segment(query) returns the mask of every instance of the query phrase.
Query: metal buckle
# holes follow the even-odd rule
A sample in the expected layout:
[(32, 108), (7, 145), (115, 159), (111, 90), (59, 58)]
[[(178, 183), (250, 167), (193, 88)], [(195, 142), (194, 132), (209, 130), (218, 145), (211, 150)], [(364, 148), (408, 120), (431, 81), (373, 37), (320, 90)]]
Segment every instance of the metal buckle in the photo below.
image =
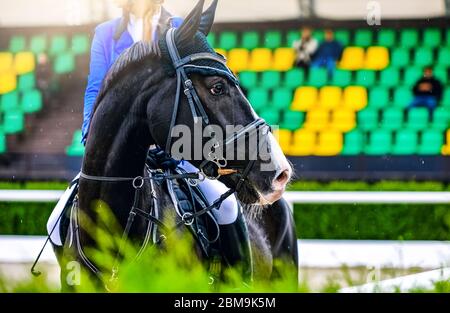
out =
[(143, 187), (144, 183), (144, 178), (141, 176), (139, 176), (134, 178), (132, 184), (135, 189), (139, 189)]
[(189, 226), (193, 224), (194, 220), (193, 214), (189, 212), (185, 212), (187, 213), (184, 213), (181, 219), (182, 219), (183, 223), (187, 226)]

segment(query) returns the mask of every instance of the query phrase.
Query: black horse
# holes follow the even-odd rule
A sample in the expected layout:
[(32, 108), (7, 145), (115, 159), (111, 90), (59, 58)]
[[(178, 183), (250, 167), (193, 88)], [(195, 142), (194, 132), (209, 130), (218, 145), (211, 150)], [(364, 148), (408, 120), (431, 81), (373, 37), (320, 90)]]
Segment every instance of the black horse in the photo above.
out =
[[(152, 180), (149, 176), (162, 174), (145, 170), (149, 149), (153, 145), (171, 150), (174, 140), (169, 140), (174, 125), (183, 124), (193, 131), (196, 119), (193, 114), (207, 119), (209, 124), (214, 124), (225, 130), (227, 125), (256, 125), (263, 126), (232, 75), (211, 47), (207, 44), (206, 37), (212, 27), (217, 1), (203, 14), (203, 0), (201, 0), (177, 30), (169, 30), (157, 44), (137, 43), (121, 55), (107, 75), (96, 102), (88, 137), (79, 185), (77, 209), (71, 212), (72, 235), (67, 236), (60, 259), (61, 281), (65, 287), (67, 271), (66, 266), (68, 261), (77, 260), (89, 270), (101, 276), (101, 271), (84, 252), (97, 246), (97, 239), (95, 233), (87, 231), (83, 221), (89, 220), (95, 225), (100, 219), (94, 206), (100, 200), (108, 206), (126, 233), (126, 238), (138, 242), (150, 241), (149, 234), (158, 244), (164, 233), (161, 227), (155, 232), (155, 225), (166, 216), (173, 216), (176, 209), (164, 183)], [(273, 259), (282, 259), (298, 267), (296, 234), (292, 214), (285, 201), (281, 197), (292, 173), (292, 169), (272, 135), (268, 133), (265, 137), (270, 159), (263, 159), (260, 155), (252, 161), (248, 152), (241, 161), (227, 162), (231, 169), (212, 168), (211, 172), (226, 170), (219, 180), (235, 191), (244, 208), (242, 220), (246, 222), (251, 245), (252, 263), (248, 265), (254, 277), (272, 277)], [(203, 158), (190, 161), (195, 166), (205, 171), (212, 163)], [(229, 241), (240, 237), (222, 236), (220, 250), (226, 255), (227, 245), (233, 245)], [(140, 208), (141, 215), (136, 217), (132, 224), (128, 223), (132, 206)], [(134, 178), (143, 176), (143, 180), (118, 180), (117, 178)], [(184, 59), (192, 55), (200, 56), (198, 60)], [(174, 48), (180, 54), (178, 59), (173, 59)], [(143, 185), (136, 199), (137, 185)], [(192, 82), (192, 86), (187, 86), (186, 81)], [(88, 218), (78, 219), (79, 214)], [(206, 140), (202, 140), (201, 147), (206, 144)], [(261, 170), (265, 166), (270, 170)]]

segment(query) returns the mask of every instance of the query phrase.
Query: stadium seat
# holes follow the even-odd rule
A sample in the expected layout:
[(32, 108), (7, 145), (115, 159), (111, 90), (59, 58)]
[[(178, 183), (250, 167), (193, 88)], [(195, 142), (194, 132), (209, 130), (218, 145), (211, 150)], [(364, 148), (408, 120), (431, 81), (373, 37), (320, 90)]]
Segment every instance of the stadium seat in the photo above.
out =
[(281, 110), (285, 111), (288, 110), (292, 102), (293, 96), (292, 90), (287, 88), (278, 88), (274, 90), (272, 97), (272, 107)]
[(304, 114), (303, 112), (291, 111), (285, 111), (283, 115), (283, 117), (282, 121), (280, 125), (281, 128), (286, 129), (293, 131), (297, 130), (298, 129), (302, 126), (304, 119)]
[(293, 68), (294, 63), (295, 59), (295, 51), (291, 48), (277, 48), (274, 53), (274, 57), (272, 69), (274, 70), (281, 71), (287, 71)]
[(303, 69), (295, 68), (290, 70), (285, 73), (283, 81), (283, 85), (286, 87), (295, 89), (296, 88), (300, 87), (304, 82), (304, 73)]
[(254, 88), (256, 89), (251, 89), (248, 94), (248, 99), (253, 108), (258, 112), (262, 109), (267, 107), (269, 104), (269, 94), (267, 89), (261, 88)]
[(228, 31), (221, 33), (218, 47), (227, 51), (235, 48), (238, 46), (237, 37), (237, 33), (233, 32), (229, 32)]
[(402, 129), (397, 131), (395, 135), (395, 140), (392, 149), (391, 153), (394, 155), (409, 155), (416, 154), (418, 146), (418, 136), (416, 131), (409, 129)]
[(445, 139), (446, 137), (446, 144), (442, 147), (441, 152), (444, 155), (450, 155), (450, 129), (448, 130), (447, 130), (445, 134), (446, 134)]
[(364, 68), (371, 70), (382, 70), (386, 68), (389, 64), (389, 52), (387, 48), (385, 47), (369, 47), (366, 52), (365, 64)]
[(74, 55), (68, 52), (67, 53), (63, 53), (58, 55), (55, 60), (53, 65), (53, 69), (56, 74), (65, 74), (70, 73), (75, 70), (75, 60)]
[(420, 144), (417, 149), (417, 153), (420, 155), (436, 155), (440, 154), (444, 143), (444, 138), (442, 130), (432, 129), (427, 129), (422, 132)]
[(364, 134), (360, 131), (356, 129), (346, 134), (345, 135), (344, 145), (341, 154), (344, 155), (358, 155), (362, 153), (363, 152), (364, 140)]
[(255, 88), (258, 84), (258, 73), (251, 71), (244, 71), (239, 73), (239, 77), (240, 85), (244, 88), (248, 90), (248, 89)]
[(434, 110), (433, 114), (433, 118), (431, 126), (431, 128), (443, 131), (449, 128), (450, 126), (450, 112), (449, 108), (445, 107), (439, 107)]
[(440, 48), (438, 54), (438, 59), (437, 64), (441, 65), (442, 66), (450, 67), (450, 48), (448, 47), (446, 48)]
[(359, 29), (355, 31), (354, 46), (367, 47), (372, 45), (373, 36), (373, 32), (371, 30), (367, 29)]
[(344, 101), (343, 103), (345, 107), (354, 109), (354, 110), (358, 111), (362, 109), (367, 106), (368, 101), (367, 96), (367, 91), (364, 87), (358, 86), (349, 86), (345, 88), (344, 93), (344, 98), (343, 96)]
[(294, 42), (300, 39), (301, 37), (301, 35), (299, 31), (297, 30), (290, 30), (292, 31), (288, 31), (286, 37), (286, 46), (288, 47), (292, 47)]
[(342, 109), (337, 109), (332, 112), (331, 127), (333, 129), (337, 130), (341, 132), (348, 132), (355, 128), (356, 124), (356, 115), (354, 111), (350, 109), (344, 109), (340, 108)]
[(261, 82), (261, 87), (269, 89), (273, 89), (280, 86), (281, 84), (281, 73), (278, 71), (264, 71), (263, 73), (262, 71)]
[(291, 145), (292, 138), (292, 134), (290, 130), (284, 129), (278, 129), (274, 134), (283, 152), (286, 154), (289, 152)]
[(450, 47), (450, 33), (447, 29), (445, 32), (445, 45), (448, 47)]
[(248, 50), (252, 50), (258, 47), (259, 47), (260, 40), (260, 36), (258, 32), (254, 31), (247, 31), (242, 34), (241, 47)]
[(337, 29), (334, 34), (336, 40), (344, 46), (348, 46), (350, 43), (350, 33), (348, 30), (344, 29)]
[(307, 129), (314, 131), (320, 131), (328, 127), (329, 126), (330, 114), (329, 110), (320, 108), (316, 108), (308, 111), (306, 116), (306, 120), (304, 124), (304, 128)]
[(22, 75), (21, 74), (18, 78), (18, 85), (17, 87), (19, 91), (26, 91), (34, 88), (35, 86), (35, 76), (34, 72), (33, 72)]
[(450, 87), (447, 87), (444, 89), (442, 101), (441, 102), (444, 107), (450, 107)]
[(2, 95), (0, 99), (0, 111), (2, 112), (6, 112), (19, 109), (19, 93), (16, 91), (12, 91), (12, 92)]
[(6, 71), (0, 72), (0, 95), (8, 93), (16, 89), (17, 84), (17, 80), (15, 72), (11, 70)]
[(266, 48), (258, 48), (253, 50), (252, 50), (250, 54), (250, 60), (249, 69), (255, 71), (265, 71), (270, 69), (272, 65), (273, 60), (272, 51)]
[(371, 89), (370, 88), (369, 97), (369, 102), (368, 106), (371, 108), (375, 108), (377, 109), (386, 107), (389, 103), (389, 92), (387, 88), (383, 87), (375, 87)]
[(401, 108), (405, 108), (411, 103), (413, 99), (413, 95), (410, 87), (406, 87), (402, 86), (404, 87), (398, 87), (394, 92), (394, 96), (393, 105)]
[(24, 36), (14, 36), (10, 39), (9, 46), (9, 51), (13, 53), (16, 53), (24, 51), (26, 48), (26, 40)]
[(25, 74), (31, 72), (35, 70), (35, 56), (30, 52), (20, 52), (15, 55), (14, 62), (14, 69), (16, 73), (16, 74), (20, 75)]
[(19, 110), (8, 110), (10, 111), (4, 113), (3, 122), (3, 130), (5, 134), (14, 134), (22, 132), (24, 128), (24, 113)]
[(440, 80), (443, 85), (446, 85), (448, 81), (448, 75), (447, 66), (443, 66), (439, 65), (440, 66), (436, 66), (433, 70), (433, 75), (439, 80)]
[(318, 144), (314, 153), (315, 155), (320, 156), (332, 156), (340, 154), (343, 148), (343, 137), (342, 133), (336, 130), (326, 130), (319, 133), (318, 138)]
[(410, 54), (408, 49), (401, 47), (403, 48), (398, 48), (394, 49), (391, 55), (391, 65), (395, 67), (404, 67), (409, 65), (410, 61)]
[(3, 131), (4, 130), (0, 130), (0, 155), (6, 152), (7, 150), (6, 136), (5, 135)]
[(384, 28), (380, 30), (378, 34), (378, 38), (377, 42), (378, 46), (383, 46), (389, 48), (390, 48), (396, 45), (396, 34), (394, 30), (392, 29), (391, 29)]
[(418, 46), (419, 45), (418, 38), (419, 38), (418, 31), (417, 29), (405, 29), (400, 31), (400, 46), (407, 48), (413, 48)]
[(364, 49), (361, 47), (348, 47), (344, 49), (343, 54), (338, 66), (341, 69), (354, 70), (358, 70), (363, 68), (364, 66), (364, 55), (365, 57)]
[(289, 155), (296, 156), (304, 156), (311, 155), (314, 153), (316, 146), (316, 132), (312, 131), (303, 128), (294, 132), (294, 136), (293, 143), (289, 152)]
[(72, 144), (66, 148), (66, 154), (69, 156), (75, 157), (79, 157), (83, 156), (85, 150), (84, 146), (81, 142), (82, 134), (81, 130), (76, 130), (73, 136), (72, 143)]
[(77, 34), (72, 37), (72, 41), (71, 44), (72, 44), (71, 51), (76, 55), (85, 54), (89, 52), (90, 46), (89, 38), (87, 35), (83, 34)]
[(319, 87), (323, 86), (327, 84), (328, 76), (327, 69), (323, 68), (314, 67), (309, 70), (308, 84), (312, 86)]
[(364, 131), (370, 131), (375, 129), (378, 128), (379, 120), (378, 114), (378, 110), (371, 108), (367, 108), (357, 113), (357, 122), (358, 128), (359, 128)]
[(264, 119), (266, 122), (268, 124), (272, 126), (279, 125), (280, 123), (280, 112), (271, 108), (266, 108), (260, 111), (260, 117)]
[(427, 108), (412, 108), (408, 113), (407, 121), (406, 126), (408, 129), (417, 130), (423, 130), (427, 128), (428, 126), (429, 116), (429, 112)]
[(434, 63), (433, 56), (433, 52), (430, 48), (426, 48), (422, 47), (423, 48), (419, 48), (414, 51), (414, 64), (417, 66), (421, 66), (421, 67), (430, 65)]
[(375, 71), (371, 70), (361, 70), (356, 72), (356, 79), (355, 84), (360, 86), (367, 87), (365, 88), (370, 87), (374, 85), (376, 80), (376, 75)]
[(238, 48), (234, 49), (233, 49), (228, 52), (228, 63), (227, 63), (229, 67), (233, 72), (237, 73), (244, 70), (247, 70), (249, 65), (249, 51), (245, 49)]
[(218, 48), (213, 49), (215, 50), (215, 52), (221, 55), (225, 58), (227, 58), (228, 53), (227, 52), (226, 50)]
[(282, 36), (280, 31), (274, 31), (269, 31), (264, 34), (264, 47), (272, 50), (278, 48), (282, 46)]
[(291, 110), (298, 111), (307, 111), (313, 107), (316, 106), (318, 99), (318, 92), (317, 88), (313, 87), (300, 87), (296, 89), (296, 90), (293, 102), (291, 108)]
[(440, 29), (436, 28), (429, 28), (424, 30), (423, 37), (423, 45), (427, 47), (433, 48), (438, 47), (441, 43), (441, 33)]
[(403, 81), (406, 86), (410, 86), (412, 87), (417, 81), (417, 80), (421, 78), (423, 74), (422, 75), (423, 71), (422, 68), (416, 67), (409, 67), (405, 69), (404, 78), (404, 80)]
[(325, 86), (320, 89), (319, 96), (319, 104), (321, 108), (333, 109), (337, 107), (341, 104), (342, 100), (342, 91), (340, 87), (332, 86)]
[(37, 36), (33, 36), (30, 41), (30, 51), (37, 55), (46, 51), (47, 47), (47, 40), (45, 36), (46, 35), (35, 35)]
[(43, 105), (42, 96), (41, 92), (37, 90), (32, 90), (24, 93), (21, 102), (21, 108), (24, 113), (28, 113), (29, 114), (37, 112), (41, 110)]
[(400, 72), (397, 68), (393, 67), (390, 67), (380, 72), (380, 85), (384, 86), (385, 87), (393, 87), (398, 86), (398, 85), (400, 81)]
[(62, 53), (66, 51), (67, 49), (67, 40), (66, 36), (62, 35), (56, 35), (58, 36), (54, 36), (51, 40), (50, 46), (49, 53), (54, 56)]
[(210, 46), (214, 48), (216, 47), (216, 40), (217, 38), (215, 33), (211, 32), (210, 32), (207, 37), (207, 41)]
[(383, 110), (382, 115), (381, 124), (381, 128), (389, 130), (397, 130), (401, 128), (402, 128), (403, 122), (403, 110), (399, 108), (393, 107)]
[(385, 155), (390, 153), (392, 144), (392, 135), (390, 130), (384, 129), (378, 129), (373, 131), (369, 135), (369, 139), (368, 143), (364, 148), (364, 153), (370, 155)]
[(348, 70), (346, 70), (336, 69), (333, 74), (333, 75), (331, 82), (331, 86), (332, 85), (340, 87), (345, 87), (351, 84), (352, 82), (352, 72)]
[(13, 54), (9, 52), (0, 52), (0, 73), (7, 71), (11, 69), (13, 65), (13, 59), (14, 61)]
[(315, 29), (313, 32), (312, 37), (316, 39), (319, 43), (324, 41), (325, 37), (325, 33), (323, 29)]

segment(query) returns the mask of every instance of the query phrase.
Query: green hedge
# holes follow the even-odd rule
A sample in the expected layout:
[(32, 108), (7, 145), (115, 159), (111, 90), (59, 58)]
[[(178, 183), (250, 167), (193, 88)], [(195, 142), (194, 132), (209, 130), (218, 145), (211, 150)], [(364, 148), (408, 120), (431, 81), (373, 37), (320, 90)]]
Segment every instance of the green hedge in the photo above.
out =
[(46, 226), (47, 220), (56, 203), (8, 203), (0, 202), (0, 234), (5, 235), (42, 235), (46, 234)]

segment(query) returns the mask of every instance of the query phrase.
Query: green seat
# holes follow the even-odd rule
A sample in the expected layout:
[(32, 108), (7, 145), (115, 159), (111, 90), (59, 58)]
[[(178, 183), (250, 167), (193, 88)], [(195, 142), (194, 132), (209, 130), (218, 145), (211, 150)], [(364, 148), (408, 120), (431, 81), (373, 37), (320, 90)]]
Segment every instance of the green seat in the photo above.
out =
[(356, 85), (358, 85), (366, 87), (370, 87), (374, 85), (376, 80), (376, 72), (372, 70), (360, 70), (356, 72)]
[(391, 130), (397, 130), (401, 128), (402, 128), (403, 120), (403, 110), (399, 108), (393, 107), (383, 110), (381, 122), (381, 127), (382, 129)]
[(440, 155), (442, 147), (444, 143), (444, 135), (443, 131), (435, 129), (427, 129), (422, 132), (420, 144), (418, 147), (417, 152), (420, 155)]
[(214, 48), (216, 47), (216, 34), (212, 32), (210, 32), (207, 37), (207, 40), (210, 46)]
[(381, 87), (375, 87), (371, 89), (370, 88), (369, 97), (369, 107), (377, 109), (381, 108), (385, 108), (389, 103), (389, 91), (387, 88)]
[(82, 133), (81, 130), (76, 130), (73, 136), (71, 145), (66, 148), (66, 153), (68, 156), (79, 157), (83, 156), (85, 150), (84, 146), (81, 142), (82, 137)]
[(419, 130), (423, 130), (427, 128), (428, 127), (429, 119), (429, 112), (427, 108), (420, 107), (418, 108), (413, 108), (408, 112), (408, 116), (406, 126), (408, 129)]
[(264, 119), (267, 123), (268, 124), (272, 126), (279, 125), (280, 123), (280, 114), (278, 110), (270, 109), (265, 109), (260, 112), (260, 117)]
[(258, 83), (258, 73), (253, 71), (244, 71), (239, 73), (239, 80), (242, 87), (248, 90), (256, 87)]
[(218, 49), (219, 48), (227, 50), (230, 50), (237, 47), (238, 45), (238, 38), (237, 33), (228, 31), (226, 31), (220, 34), (219, 45)]
[(416, 131), (409, 129), (400, 129), (395, 135), (395, 142), (392, 148), (392, 154), (397, 155), (412, 155), (417, 152), (418, 140), (418, 136)]
[(283, 115), (283, 119), (280, 125), (280, 128), (289, 130), (294, 131), (300, 128), (302, 125), (304, 121), (304, 114), (303, 112), (293, 111), (285, 111)]
[(293, 98), (293, 93), (291, 89), (285, 88), (279, 88), (275, 89), (272, 96), (272, 100), (271, 102), (273, 107), (277, 109), (284, 110), (288, 110), (292, 102)]
[(19, 107), (19, 95), (17, 91), (13, 91), (13, 92), (8, 93), (1, 96), (0, 101), (0, 110), (3, 112), (7, 112), (13, 110), (17, 110)]
[(415, 85), (418, 80), (423, 76), (423, 72), (422, 68), (416, 67), (408, 67), (410, 68), (406, 68), (404, 74), (404, 79), (403, 81), (406, 86), (411, 86)]
[(66, 51), (67, 49), (67, 40), (66, 36), (62, 35), (56, 35), (58, 36), (54, 36), (51, 40), (49, 52), (52, 55), (57, 55), (62, 53)]
[(281, 85), (281, 73), (278, 71), (266, 71), (262, 73), (261, 82), (261, 87), (269, 89), (273, 89)]
[(6, 137), (3, 131), (0, 130), (0, 154), (2, 154), (6, 152), (7, 150), (7, 146)]
[(446, 107), (439, 107), (434, 110), (433, 114), (433, 118), (431, 126), (434, 130), (435, 129), (442, 131), (442, 132), (450, 127), (450, 108)]
[(357, 113), (357, 122), (358, 128), (364, 131), (368, 131), (376, 129), (378, 126), (378, 110), (371, 108), (367, 108)]
[(364, 142), (364, 135), (360, 130), (356, 129), (346, 134), (345, 135), (344, 140), (344, 144), (343, 149), (341, 153), (343, 155), (357, 155), (362, 153), (363, 152)]
[(433, 71), (434, 76), (439, 80), (443, 83), (442, 84), (446, 85), (448, 81), (448, 74), (447, 67), (443, 66), (436, 66)]
[(280, 31), (269, 31), (265, 33), (264, 38), (264, 46), (265, 48), (274, 49), (278, 48), (282, 46), (282, 36)]
[(335, 31), (335, 39), (344, 46), (348, 46), (350, 43), (350, 33), (348, 30), (344, 29), (339, 29)]
[(441, 33), (440, 29), (436, 28), (429, 28), (425, 30), (423, 34), (423, 45), (427, 47), (433, 48), (438, 47), (441, 43)]
[(389, 48), (390, 48), (396, 45), (396, 35), (395, 31), (396, 30), (383, 28), (379, 31), (378, 36), (377, 45), (379, 46), (383, 46)]
[(378, 129), (373, 131), (369, 135), (369, 140), (368, 144), (364, 148), (364, 153), (371, 155), (385, 155), (391, 153), (392, 141), (392, 135), (390, 130), (384, 129)]
[(308, 85), (319, 87), (323, 86), (327, 84), (328, 77), (327, 70), (324, 68), (320, 68), (314, 67), (310, 69), (309, 74), (308, 81)]
[(393, 102), (394, 106), (398, 107), (403, 108), (407, 107), (411, 102), (413, 99), (413, 95), (410, 87), (398, 87), (394, 92), (394, 98)]
[(410, 64), (410, 54), (408, 49), (402, 48), (398, 48), (393, 50), (391, 57), (391, 66), (400, 67), (404, 67)]
[(54, 72), (57, 74), (66, 74), (71, 72), (74, 71), (75, 67), (75, 59), (73, 54), (69, 53), (65, 53), (58, 55), (55, 60), (53, 67), (54, 67)]
[(26, 50), (26, 40), (24, 36), (14, 36), (10, 39), (9, 46), (9, 51), (13, 53), (21, 52), (22, 51)]
[(30, 43), (30, 51), (37, 55), (38, 54), (45, 52), (47, 48), (47, 40), (45, 35), (38, 35), (32, 37)]
[(286, 37), (286, 44), (288, 47), (292, 47), (294, 42), (300, 39), (301, 37), (301, 33), (297, 30), (290, 30), (292, 31), (288, 31)]
[(32, 91), (27, 91), (23, 96), (21, 102), (21, 108), (24, 113), (28, 113), (29, 114), (37, 112), (41, 110), (43, 105), (42, 96), (41, 92), (37, 90), (30, 90)]
[(414, 55), (414, 64), (418, 66), (427, 66), (433, 64), (433, 53), (431, 49), (429, 48), (420, 48), (415, 50)]
[(320, 29), (317, 29), (313, 31), (312, 37), (314, 37), (319, 43), (324, 41), (325, 39), (325, 34), (324, 30)]
[(438, 54), (438, 58), (437, 63), (442, 66), (450, 67), (450, 48), (440, 48)]
[(261, 88), (254, 88), (256, 89), (251, 89), (248, 94), (248, 99), (253, 108), (258, 112), (262, 109), (267, 107), (269, 104), (269, 93), (267, 89)]
[(24, 91), (32, 89), (35, 87), (35, 74), (32, 72), (22, 75), (19, 76), (17, 89), (20, 91)]
[(418, 46), (419, 45), (418, 38), (419, 38), (418, 31), (417, 29), (405, 29), (401, 31), (400, 36), (400, 46), (407, 48), (414, 48)]
[(285, 87), (292, 88), (296, 88), (301, 86), (304, 82), (304, 73), (303, 69), (295, 68), (285, 72), (284, 77), (283, 84)]
[(400, 73), (398, 69), (394, 67), (390, 67), (380, 72), (380, 85), (387, 87), (393, 87), (398, 86), (398, 85), (400, 81)]
[(372, 45), (373, 38), (373, 34), (371, 30), (367, 29), (359, 29), (355, 31), (354, 46), (368, 47)]
[(82, 130), (79, 129), (75, 131), (73, 136), (72, 143), (80, 143), (82, 140)]
[(443, 106), (448, 107), (450, 107), (450, 87), (446, 87), (444, 90), (442, 100), (441, 102)]
[(7, 112), (4, 113), (3, 124), (3, 130), (5, 134), (15, 134), (23, 131), (24, 129), (24, 115), (21, 111), (17, 109), (18, 110), (11, 110)]
[(352, 72), (347, 70), (336, 69), (333, 74), (331, 81), (331, 85), (342, 87), (346, 87), (352, 84)]
[(89, 44), (89, 39), (88, 35), (84, 34), (77, 34), (72, 37), (72, 52), (76, 55), (85, 54), (89, 52), (90, 42)]
[(248, 50), (252, 50), (258, 47), (259, 47), (260, 37), (259, 33), (255, 31), (247, 31), (249, 32), (244, 32), (242, 36), (242, 40), (241, 44), (242, 48), (244, 48)]

